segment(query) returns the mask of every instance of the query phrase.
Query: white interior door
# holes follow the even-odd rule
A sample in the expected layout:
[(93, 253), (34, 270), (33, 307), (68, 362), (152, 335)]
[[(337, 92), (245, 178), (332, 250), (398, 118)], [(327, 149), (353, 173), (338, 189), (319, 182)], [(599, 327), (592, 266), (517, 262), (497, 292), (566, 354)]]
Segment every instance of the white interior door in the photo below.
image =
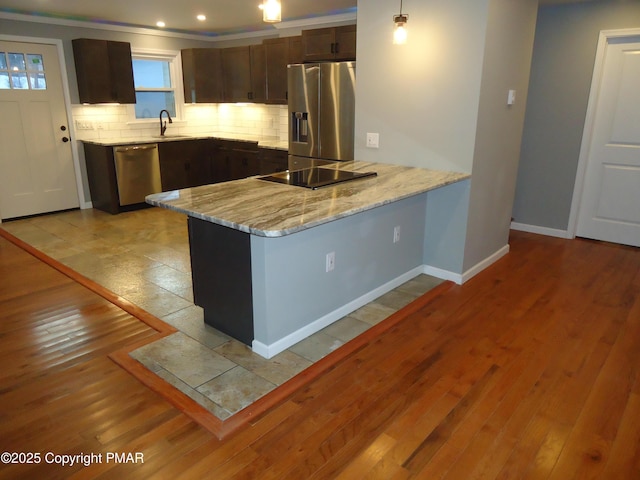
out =
[(601, 71), (594, 73), (594, 83), (590, 101), (595, 103), (591, 136), (588, 151), (582, 196), (579, 210), (576, 234), (583, 237), (636, 246), (640, 246), (640, 36), (607, 39)]
[(57, 48), (53, 45), (0, 41), (0, 153), (0, 218), (5, 219), (79, 207), (79, 201), (65, 104)]

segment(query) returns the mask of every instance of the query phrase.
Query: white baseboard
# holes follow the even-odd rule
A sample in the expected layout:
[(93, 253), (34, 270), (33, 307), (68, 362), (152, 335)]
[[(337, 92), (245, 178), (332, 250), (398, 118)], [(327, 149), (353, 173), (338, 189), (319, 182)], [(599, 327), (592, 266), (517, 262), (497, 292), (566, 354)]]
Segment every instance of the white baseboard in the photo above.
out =
[(459, 285), (462, 284), (498, 260), (509, 252), (509, 245), (506, 245), (496, 252), (475, 265), (462, 274), (456, 273), (431, 266), (427, 265), (423, 265), (423, 273), (445, 280), (451, 281)]
[(510, 227), (511, 229), (521, 231), (555, 237), (567, 239), (571, 239), (574, 237), (566, 230), (555, 229), (533, 225), (512, 222)]
[(423, 265), (422, 273), (444, 280), (453, 282), (459, 285), (463, 283), (463, 278), (461, 274), (456, 273), (435, 267), (427, 265)]
[(509, 252), (510, 246), (507, 244), (491, 255), (475, 265), (466, 271), (462, 275), (462, 283), (467, 281), (480, 272), (501, 258)]
[(374, 289), (358, 298), (344, 305), (303, 327), (280, 339), (273, 343), (268, 345), (254, 339), (252, 342), (252, 350), (256, 353), (268, 359), (287, 349), (302, 340), (328, 326), (359, 308), (371, 302), (380, 296), (394, 289), (423, 272), (423, 266), (419, 266)]

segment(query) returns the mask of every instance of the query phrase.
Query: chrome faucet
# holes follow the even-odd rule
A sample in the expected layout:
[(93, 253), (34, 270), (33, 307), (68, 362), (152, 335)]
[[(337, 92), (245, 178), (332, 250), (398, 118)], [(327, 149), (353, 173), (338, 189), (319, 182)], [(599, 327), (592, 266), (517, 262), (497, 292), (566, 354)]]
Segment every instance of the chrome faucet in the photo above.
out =
[(167, 122), (162, 120), (163, 113), (166, 113), (169, 123), (173, 123), (169, 112), (165, 109), (161, 110), (159, 115), (160, 123), (160, 135), (163, 137), (167, 128)]

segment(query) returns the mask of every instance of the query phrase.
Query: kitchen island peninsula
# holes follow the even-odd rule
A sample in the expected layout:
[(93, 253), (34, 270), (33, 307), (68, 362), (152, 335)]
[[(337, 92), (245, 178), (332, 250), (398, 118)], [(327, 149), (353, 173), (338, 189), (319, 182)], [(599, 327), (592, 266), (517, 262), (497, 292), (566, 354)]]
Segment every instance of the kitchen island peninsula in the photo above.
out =
[(376, 176), (365, 177), (316, 190), (262, 180), (258, 177), (149, 195), (145, 198), (149, 204), (187, 214), (194, 295), (194, 303), (204, 309), (205, 322), (250, 346), (256, 353), (269, 358), (417, 275), (423, 272), (427, 191), (469, 179), (467, 173), (447, 172), (385, 164), (357, 161), (339, 163), (325, 167), (356, 172), (377, 172)]

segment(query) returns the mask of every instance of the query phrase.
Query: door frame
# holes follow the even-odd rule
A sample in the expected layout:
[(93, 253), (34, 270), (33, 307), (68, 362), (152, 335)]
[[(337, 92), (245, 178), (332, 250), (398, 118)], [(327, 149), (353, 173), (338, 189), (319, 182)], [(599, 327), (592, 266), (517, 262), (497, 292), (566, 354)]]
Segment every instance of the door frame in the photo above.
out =
[[(69, 82), (64, 53), (63, 44), (61, 39), (20, 36), (0, 34), (0, 41), (54, 45), (56, 47), (59, 62), (64, 100), (69, 131), (72, 140), (71, 145), (71, 150), (76, 182), (76, 186), (79, 203), (81, 209), (92, 208), (92, 203), (86, 201), (85, 191), (82, 176), (82, 170), (80, 167), (78, 145), (76, 140), (75, 142), (76, 134), (75, 125), (73, 120), (70, 97)], [(0, 217), (0, 224), (2, 220)]]
[(598, 96), (602, 79), (606, 51), (609, 40), (618, 38), (640, 36), (640, 28), (632, 28), (630, 29), (602, 30), (599, 35), (587, 109), (574, 187), (570, 212), (568, 226), (568, 238), (575, 238), (577, 229), (579, 214), (583, 196), (587, 165), (589, 159), (590, 147), (592, 139)]

